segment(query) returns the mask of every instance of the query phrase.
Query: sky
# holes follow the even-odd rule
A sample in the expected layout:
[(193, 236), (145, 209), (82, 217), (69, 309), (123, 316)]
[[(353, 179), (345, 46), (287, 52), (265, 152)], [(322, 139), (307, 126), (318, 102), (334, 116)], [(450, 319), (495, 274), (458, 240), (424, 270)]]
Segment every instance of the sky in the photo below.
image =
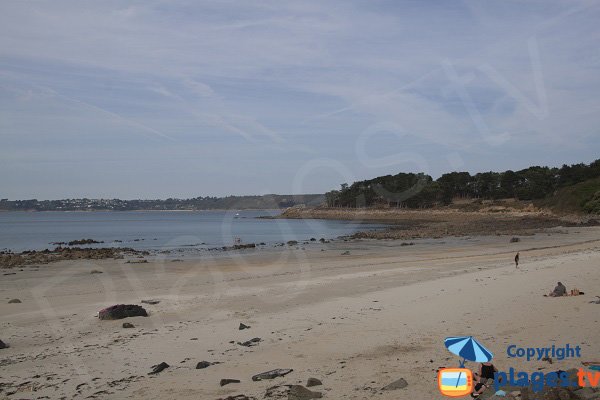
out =
[(0, 1), (0, 198), (18, 199), (103, 198), (157, 198), (279, 193), (322, 193), (348, 182), (402, 172), (425, 172), (436, 178), (448, 171), (482, 172), (523, 169), (531, 165), (558, 166), (600, 159), (600, 1), (543, 0), (537, 1), (227, 1), (154, 0), (132, 1)]

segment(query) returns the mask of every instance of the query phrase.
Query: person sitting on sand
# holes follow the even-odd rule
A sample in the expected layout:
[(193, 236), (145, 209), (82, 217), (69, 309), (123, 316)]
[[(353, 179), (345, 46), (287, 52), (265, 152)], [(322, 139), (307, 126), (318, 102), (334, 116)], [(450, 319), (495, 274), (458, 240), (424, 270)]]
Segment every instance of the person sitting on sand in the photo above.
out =
[(472, 398), (477, 398), (491, 385), (486, 382), (488, 381), (484, 379), (482, 380), (475, 380), (476, 383), (472, 392), (471, 395)]
[(567, 290), (565, 286), (560, 282), (558, 282), (556, 287), (554, 289), (549, 295), (551, 297), (559, 297), (564, 296), (567, 294)]
[(494, 374), (499, 371), (498, 370), (491, 362), (484, 362), (479, 364), (479, 368), (477, 372), (474, 372), (474, 376), (477, 381), (483, 380), (484, 381), (488, 379), (494, 379)]

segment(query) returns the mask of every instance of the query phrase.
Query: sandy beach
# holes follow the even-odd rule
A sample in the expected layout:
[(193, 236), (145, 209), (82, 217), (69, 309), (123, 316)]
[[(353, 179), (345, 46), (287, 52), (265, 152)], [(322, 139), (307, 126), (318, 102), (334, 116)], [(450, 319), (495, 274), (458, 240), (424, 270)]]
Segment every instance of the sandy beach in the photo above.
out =
[[(521, 236), (518, 243), (509, 243), (511, 236), (481, 236), (414, 240), (411, 246), (392, 240), (357, 240), (302, 244), (269, 250), (247, 250), (174, 262), (170, 259), (150, 258), (143, 264), (127, 263), (127, 259), (63, 261), (46, 265), (0, 270), (0, 338), (11, 347), (0, 350), (0, 398), (14, 399), (105, 398), (154, 399), (217, 399), (242, 394), (262, 400), (272, 385), (305, 384), (309, 377), (319, 378), (324, 385), (309, 388), (329, 399), (442, 399), (437, 388), (437, 368), (458, 366), (458, 358), (447, 351), (442, 343), (446, 336), (473, 335), (495, 353), (495, 365), (502, 370), (545, 371), (581, 367), (581, 361), (600, 358), (600, 339), (597, 332), (600, 306), (589, 302), (600, 294), (600, 228), (594, 227), (551, 228), (531, 236)], [(548, 362), (506, 358), (506, 346), (539, 347), (568, 344), (581, 346), (582, 358)], [(101, 322), (95, 315), (101, 308), (120, 303), (144, 305), (150, 316)], [(584, 296), (557, 298), (542, 297), (560, 281), (585, 292)], [(252, 375), (278, 368), (294, 369), (287, 376), (253, 383)], [(388, 391), (380, 390), (401, 377), (409, 383), (406, 388)], [(156, 375), (148, 375), (152, 366), (166, 361), (170, 367)], [(237, 344), (257, 337), (262, 339), (256, 346), (247, 347)], [(242, 381), (222, 387), (218, 384), (223, 377)], [(204, 369), (195, 369), (199, 361), (218, 362)], [(522, 262), (517, 270), (512, 259), (519, 250)], [(160, 300), (157, 305), (141, 304), (148, 299)], [(123, 321), (134, 325), (133, 329), (122, 328)], [(239, 323), (252, 327), (239, 331)], [(7, 303), (17, 297), (22, 303)]]

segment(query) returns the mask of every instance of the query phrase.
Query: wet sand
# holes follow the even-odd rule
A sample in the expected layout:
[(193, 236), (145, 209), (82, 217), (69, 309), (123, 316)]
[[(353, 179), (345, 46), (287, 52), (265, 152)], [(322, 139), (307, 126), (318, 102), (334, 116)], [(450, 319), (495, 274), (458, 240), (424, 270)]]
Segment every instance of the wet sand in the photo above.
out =
[(557, 215), (547, 210), (537, 210), (533, 207), (521, 209), (501, 206), (484, 206), (480, 205), (475, 209), (464, 210), (449, 208), (438, 208), (421, 210), (390, 208), (386, 209), (358, 208), (349, 209), (341, 208), (309, 208), (291, 207), (275, 218), (288, 219), (315, 219), (342, 220), (358, 222), (381, 223), (388, 225), (387, 229), (369, 230), (363, 230), (354, 234), (352, 238), (389, 239), (402, 239), (456, 237), (462, 237), (470, 235), (530, 235), (544, 229), (560, 226), (574, 227), (581, 226), (599, 226), (598, 217), (591, 215)]
[[(262, 400), (268, 387), (281, 384), (305, 384), (309, 377), (319, 378), (324, 385), (311, 388), (329, 399), (443, 399), (437, 391), (437, 367), (458, 367), (458, 358), (445, 350), (442, 340), (447, 336), (474, 335), (496, 354), (495, 364), (502, 370), (512, 367), (526, 371), (566, 369), (581, 366), (581, 360), (600, 359), (600, 340), (597, 334), (600, 305), (590, 304), (600, 286), (600, 227), (553, 228), (510, 244), (510, 236), (486, 236), (413, 240), (413, 245), (402, 246), (399, 240), (359, 240), (316, 243), (268, 250), (247, 250), (174, 262), (170, 259), (150, 258), (143, 264), (127, 264), (128, 259), (63, 261), (46, 265), (0, 270), (0, 284), (0, 339), (11, 346), (0, 351), (0, 397), (11, 399), (49, 398), (216, 399), (242, 393)], [(539, 347), (565, 344), (582, 345), (582, 359), (547, 362), (506, 359), (506, 347), (510, 344)], [(95, 316), (99, 309), (118, 303), (140, 304), (141, 299), (158, 299), (160, 304), (144, 306), (151, 316), (101, 322)], [(586, 292), (584, 296), (557, 298), (542, 297), (559, 281)], [(277, 368), (292, 368), (290, 375), (270, 381), (252, 382), (251, 375)], [(405, 389), (381, 391), (383, 387), (402, 377), (409, 383)], [(148, 375), (153, 365), (165, 361), (171, 366), (157, 375)], [(246, 347), (236, 344), (258, 336), (263, 340), (255, 347)], [(219, 387), (221, 378), (238, 379), (242, 382)], [(204, 369), (195, 369), (198, 361), (219, 362)], [(518, 250), (521, 254), (521, 266), (517, 270), (512, 260)], [(122, 322), (132, 322), (134, 329), (122, 329)], [(250, 325), (250, 329), (238, 330), (239, 323)], [(23, 303), (8, 304), (15, 297)]]

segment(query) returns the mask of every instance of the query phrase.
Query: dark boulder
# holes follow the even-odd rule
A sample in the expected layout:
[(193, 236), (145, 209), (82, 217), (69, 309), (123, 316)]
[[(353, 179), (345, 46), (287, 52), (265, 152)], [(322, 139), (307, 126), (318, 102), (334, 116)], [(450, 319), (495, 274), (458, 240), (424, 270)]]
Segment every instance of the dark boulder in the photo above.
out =
[(262, 339), (257, 337), (244, 342), (238, 342), (237, 344), (242, 346), (249, 347), (255, 346), (259, 344), (259, 343)]
[(306, 386), (307, 387), (317, 386), (322, 385), (322, 383), (319, 379), (310, 377), (312, 378), (308, 378)]
[(268, 388), (263, 398), (281, 399), (296, 400), (309, 400), (323, 397), (321, 392), (314, 392), (300, 385), (276, 385)]
[(5, 344), (1, 339), (0, 342), (0, 349), (4, 349), (10, 347), (6, 344)]
[(307, 400), (319, 398), (322, 398), (322, 392), (314, 392), (300, 385), (292, 385), (288, 393), (288, 400)]
[(381, 389), (384, 390), (395, 390), (404, 388), (408, 386), (408, 384), (406, 380), (402, 378), (399, 379), (389, 384), (383, 388)]
[(23, 302), (19, 299), (12, 299), (7, 302), (10, 304), (14, 304), (21, 303)]
[(198, 362), (196, 366), (196, 369), (204, 369), (213, 364), (207, 361), (200, 361), (202, 362)]
[(224, 386), (233, 383), (239, 383), (242, 381), (235, 379), (231, 379), (225, 378), (220, 380), (220, 386)]
[(104, 320), (114, 320), (121, 319), (129, 317), (135, 317), (140, 316), (147, 317), (148, 315), (145, 309), (138, 305), (125, 305), (121, 304), (119, 305), (114, 305), (99, 311), (99, 319)]
[(149, 374), (148, 372), (149, 375), (157, 374), (163, 371), (164, 369), (169, 368), (169, 364), (168, 364), (165, 362), (160, 362), (162, 363), (152, 366), (152, 370)]
[(136, 327), (132, 324), (127, 322), (125, 323), (123, 323), (122, 326), (124, 328), (134, 328)]
[(250, 329), (251, 327), (242, 323), (240, 323), (239, 326), (239, 330)]
[(252, 376), (252, 380), (254, 381), (258, 381), (270, 379), (273, 379), (277, 377), (282, 377), (292, 372), (294, 370), (292, 369), (276, 369), (269, 371), (265, 372)]

